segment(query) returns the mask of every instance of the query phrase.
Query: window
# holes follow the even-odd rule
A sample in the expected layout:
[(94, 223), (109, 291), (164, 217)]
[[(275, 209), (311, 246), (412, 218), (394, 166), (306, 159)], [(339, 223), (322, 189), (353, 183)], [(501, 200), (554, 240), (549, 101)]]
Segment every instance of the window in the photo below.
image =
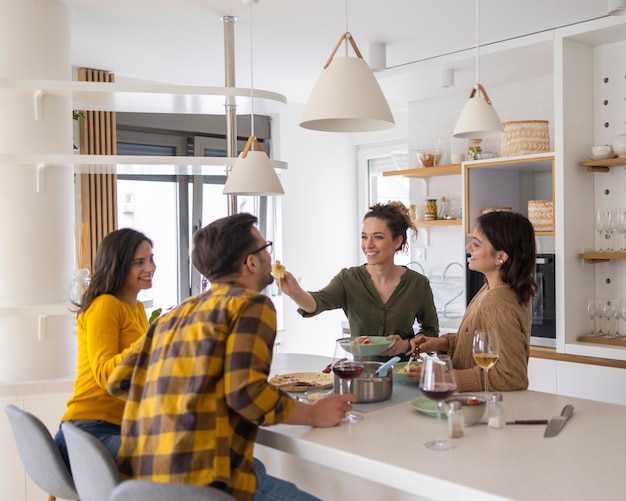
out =
[[(118, 174), (118, 227), (131, 227), (143, 232), (153, 240), (157, 268), (152, 289), (143, 292), (140, 298), (149, 307), (166, 309), (203, 290), (203, 279), (191, 263), (190, 253), (193, 233), (196, 229), (228, 214), (228, 198), (221, 193), (227, 177), (223, 167), (216, 167), (210, 175)], [(212, 133), (199, 136), (198, 116), (162, 116), (149, 115), (144, 123), (138, 114), (118, 113), (117, 142), (119, 155), (196, 156), (226, 156), (226, 139), (220, 124), (221, 117), (213, 117), (213, 124), (208, 129), (219, 129), (223, 134)], [(237, 196), (237, 211), (255, 214), (259, 219), (258, 229), (277, 246), (281, 245), (278, 221), (279, 201), (274, 197)], [(275, 287), (269, 289), (279, 312), (282, 308), (282, 301)], [(238, 140), (237, 145), (239, 152), (245, 145), (245, 140)], [(269, 151), (269, 142), (262, 142), (262, 149)], [(279, 327), (282, 326), (282, 315), (279, 315)], [(203, 122), (202, 127), (207, 131), (207, 125)]]

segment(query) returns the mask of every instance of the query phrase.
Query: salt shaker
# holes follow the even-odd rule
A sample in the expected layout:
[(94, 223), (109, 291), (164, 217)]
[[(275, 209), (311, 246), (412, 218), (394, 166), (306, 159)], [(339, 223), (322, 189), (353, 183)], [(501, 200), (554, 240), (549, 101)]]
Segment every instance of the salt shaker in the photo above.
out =
[(495, 393), (490, 395), (488, 405), (488, 426), (495, 428), (504, 428), (506, 424), (505, 411), (502, 394), (500, 393)]
[(460, 438), (464, 436), (464, 418), (462, 410), (462, 406), (461, 402), (455, 401), (450, 401), (449, 404), (448, 418), (449, 434), (450, 438)]

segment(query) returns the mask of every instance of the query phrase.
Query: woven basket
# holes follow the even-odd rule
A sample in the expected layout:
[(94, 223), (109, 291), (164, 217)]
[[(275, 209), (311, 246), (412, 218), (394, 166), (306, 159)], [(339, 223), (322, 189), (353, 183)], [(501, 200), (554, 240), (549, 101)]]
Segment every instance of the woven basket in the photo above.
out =
[(501, 139), (501, 157), (538, 153), (550, 151), (549, 125), (549, 121), (545, 120), (526, 120), (524, 121), (515, 121), (503, 122), (503, 126), (505, 132)]
[(535, 231), (548, 232), (554, 231), (554, 205), (553, 200), (528, 200), (528, 218), (533, 225)]

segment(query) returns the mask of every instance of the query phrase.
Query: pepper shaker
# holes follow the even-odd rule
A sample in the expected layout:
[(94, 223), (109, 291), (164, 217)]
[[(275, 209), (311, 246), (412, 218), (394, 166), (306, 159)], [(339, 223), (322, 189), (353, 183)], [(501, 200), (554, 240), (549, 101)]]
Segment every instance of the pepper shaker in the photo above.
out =
[(449, 434), (450, 438), (460, 438), (464, 436), (464, 416), (462, 410), (462, 403), (458, 401), (450, 401), (449, 404), (448, 418)]

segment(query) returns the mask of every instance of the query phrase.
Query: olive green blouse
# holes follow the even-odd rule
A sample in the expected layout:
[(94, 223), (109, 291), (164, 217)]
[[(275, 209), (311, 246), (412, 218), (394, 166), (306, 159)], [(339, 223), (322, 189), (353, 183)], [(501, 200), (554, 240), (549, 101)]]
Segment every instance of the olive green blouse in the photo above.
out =
[(352, 337), (365, 336), (385, 336), (398, 333), (404, 339), (415, 336), (413, 326), (415, 319), (419, 324), (418, 333), (437, 338), (439, 331), (438, 319), (429, 280), (419, 273), (407, 268), (398, 285), (386, 303), (383, 304), (364, 265), (356, 267), (341, 270), (326, 287), (316, 292), (311, 292), (317, 303), (317, 309), (310, 314), (298, 308), (299, 313), (304, 317), (310, 317), (327, 310), (342, 308), (348, 319)]

